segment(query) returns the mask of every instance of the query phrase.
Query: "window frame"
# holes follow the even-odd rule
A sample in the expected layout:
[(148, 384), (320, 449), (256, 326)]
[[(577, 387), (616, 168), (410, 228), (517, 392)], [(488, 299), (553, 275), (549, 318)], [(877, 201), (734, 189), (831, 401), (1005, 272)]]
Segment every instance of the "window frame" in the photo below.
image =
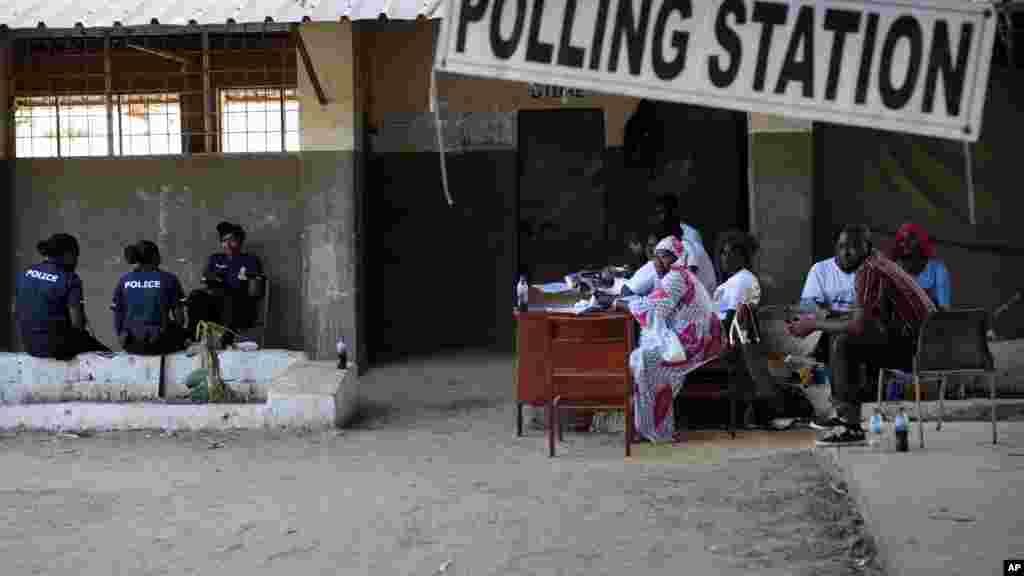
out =
[[(299, 97), (297, 86), (267, 85), (253, 84), (255, 85), (243, 85), (223, 86), (216, 88), (217, 102), (217, 129), (219, 136), (218, 148), (220, 153), (226, 155), (253, 154), (296, 154), (301, 152), (301, 101)], [(280, 114), (280, 150), (249, 151), (247, 146), (245, 151), (228, 151), (226, 144), (229, 133), (226, 128), (225, 93), (247, 91), (277, 91)], [(297, 110), (296, 131), (287, 130), (287, 111), (286, 103), (290, 98), (296, 102)], [(300, 138), (296, 150), (287, 150), (287, 137), (288, 133), (294, 133)], [(242, 134), (258, 133), (250, 130), (246, 129)], [(292, 98), (285, 96), (289, 90), (292, 94)], [(265, 134), (272, 133), (265, 130)]]
[[(14, 126), (13, 135), (13, 159), (39, 159), (128, 158), (186, 156), (184, 143), (185, 133), (183, 124), (182, 103), (182, 94), (175, 92), (150, 92), (122, 92), (107, 94), (81, 93), (53, 94), (33, 94), (13, 97), (15, 109), (11, 116)], [(124, 99), (155, 97), (161, 98), (160, 103), (167, 104), (163, 97), (174, 97), (173, 102), (177, 104), (178, 130), (177, 134), (168, 131), (162, 134), (153, 134), (149, 129), (145, 135), (150, 141), (149, 150), (144, 154), (125, 154), (124, 117)], [(76, 138), (67, 134), (62, 135), (62, 99), (66, 102), (77, 98), (83, 100), (85, 106), (97, 106), (87, 103), (91, 100), (102, 103), (105, 111), (101, 117), (106, 129), (103, 135), (106, 145), (102, 154), (69, 154), (70, 142)], [(37, 155), (33, 154), (22, 156), (18, 154), (18, 144), (20, 140), (28, 140), (34, 152), (34, 141), (39, 140), (49, 140), (48, 136), (36, 138), (34, 131), (28, 138), (19, 137), (17, 119), (20, 101), (49, 101), (50, 103), (32, 106), (37, 108), (53, 110), (55, 136), (55, 153), (51, 155)], [(176, 135), (179, 141), (178, 151), (163, 153), (153, 153), (151, 141), (154, 136), (167, 138), (169, 150), (170, 144)], [(30, 120), (36, 114), (29, 114)], [(86, 115), (87, 120), (94, 117)], [(64, 107), (71, 107), (65, 103)], [(139, 136), (133, 134), (127, 136)]]

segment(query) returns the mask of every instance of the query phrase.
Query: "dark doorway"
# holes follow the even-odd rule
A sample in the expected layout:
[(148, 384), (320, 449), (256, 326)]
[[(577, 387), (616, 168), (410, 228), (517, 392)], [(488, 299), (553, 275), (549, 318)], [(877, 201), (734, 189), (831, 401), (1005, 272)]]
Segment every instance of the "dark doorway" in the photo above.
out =
[(605, 258), (602, 244), (607, 240), (607, 214), (605, 189), (596, 182), (602, 167), (605, 148), (605, 118), (602, 109), (520, 110), (518, 117), (519, 182), (518, 191), (519, 238), (518, 269), (534, 282), (559, 280), (567, 271), (577, 270), (596, 263), (601, 264)]
[(366, 336), (368, 360), (371, 366), (415, 355), (428, 355), (447, 349), (479, 348), (500, 351), (512, 349), (512, 313), (515, 231), (513, 222), (517, 157), (514, 149), (449, 153), (446, 163), (454, 206), (446, 204), (442, 188), (437, 151), (406, 153), (374, 153), (367, 156), (365, 236), (366, 292), (361, 302), (366, 306)]

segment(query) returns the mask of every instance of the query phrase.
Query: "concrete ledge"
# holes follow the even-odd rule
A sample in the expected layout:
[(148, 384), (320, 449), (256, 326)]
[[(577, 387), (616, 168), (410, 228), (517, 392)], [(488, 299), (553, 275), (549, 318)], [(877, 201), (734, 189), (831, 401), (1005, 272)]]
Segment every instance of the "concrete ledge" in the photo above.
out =
[(877, 560), (885, 575), (894, 575), (898, 573), (893, 561), (893, 551), (881, 535), (883, 534), (878, 512), (872, 508), (872, 504), (850, 470), (846, 468), (840, 454), (843, 449), (817, 448), (815, 453), (822, 466), (837, 485), (844, 486), (864, 520), (868, 532), (871, 536), (877, 552)]
[[(161, 357), (157, 356), (141, 356), (122, 354), (109, 358), (95, 354), (82, 354), (69, 361), (35, 358), (26, 354), (0, 353), (0, 405), (64, 402), (132, 402), (156, 400), (160, 398)], [(219, 352), (222, 374), (229, 386), (250, 399), (265, 400), (272, 380), (293, 365), (307, 360), (305, 353), (285, 350), (259, 350), (250, 352), (230, 350)], [(202, 360), (198, 353), (190, 356), (183, 352), (165, 356), (163, 372), (165, 388), (163, 398), (180, 398), (188, 392), (185, 382), (190, 372), (201, 367)]]
[(269, 387), (267, 402), (257, 404), (168, 404), (161, 401), (113, 403), (87, 402), (61, 402), (0, 405), (0, 429), (26, 429), (51, 431), (147, 429), (184, 430), (280, 428), (328, 428), (346, 426), (357, 409), (358, 381), (356, 366), (350, 363), (347, 370), (339, 370), (331, 362), (302, 362), (296, 364), (277, 377)]
[[(943, 422), (974, 421), (991, 421), (991, 400), (984, 398), (964, 400), (948, 400), (944, 402)], [(1024, 418), (1024, 399), (996, 399), (997, 420), (1001, 422)], [(938, 401), (922, 402), (922, 411), (927, 422), (936, 422), (940, 406)], [(916, 419), (916, 404), (910, 401), (894, 402), (884, 403), (887, 413), (892, 413), (901, 403), (905, 408), (907, 413), (912, 419)], [(877, 403), (862, 404), (862, 415), (865, 420), (870, 419)]]
[(265, 404), (213, 404), (171, 405), (160, 403), (126, 403), (120, 404), (75, 402), (66, 403), (32, 404), (0, 406), (0, 429), (21, 429), (52, 431), (156, 429), (171, 430), (201, 430), (247, 428), (263, 428), (269, 424)]
[(939, 431), (930, 428), (925, 434), (926, 448), (919, 448), (916, 432), (912, 429), (910, 452), (894, 453), (887, 449), (877, 452), (868, 447), (819, 448), (815, 451), (824, 467), (838, 480), (844, 482), (848, 493), (857, 505), (875, 542), (884, 572), (891, 576), (924, 576), (934, 574), (957, 576), (1000, 573), (1003, 559), (1018, 557), (1020, 552), (1020, 516), (1019, 493), (1024, 474), (1019, 455), (1024, 447), (1024, 422), (1004, 422), (999, 424), (999, 445), (992, 445), (990, 424), (985, 422), (954, 422)]
[(358, 400), (358, 381), (356, 366), (350, 362), (347, 370), (339, 370), (335, 364), (330, 362), (302, 362), (293, 365), (271, 382), (267, 403), (270, 413), (277, 423), (288, 426), (294, 421), (330, 423), (339, 427), (347, 425), (356, 411)]
[(121, 355), (109, 358), (94, 354), (81, 354), (69, 362), (36, 358), (24, 354), (1, 353), (0, 358), (0, 404), (18, 404), (48, 402), (91, 401), (104, 402), (142, 401), (159, 399), (160, 357)]
[[(218, 353), (222, 377), (231, 388), (251, 399), (264, 400), (268, 398), (268, 390), (273, 379), (284, 372), (292, 365), (309, 360), (304, 352), (284, 350), (259, 350), (250, 352), (234, 350), (226, 350)], [(202, 360), (199, 354), (189, 356), (184, 352), (165, 356), (164, 369), (165, 398), (178, 398), (188, 393), (186, 382), (187, 376), (193, 371), (202, 367)]]

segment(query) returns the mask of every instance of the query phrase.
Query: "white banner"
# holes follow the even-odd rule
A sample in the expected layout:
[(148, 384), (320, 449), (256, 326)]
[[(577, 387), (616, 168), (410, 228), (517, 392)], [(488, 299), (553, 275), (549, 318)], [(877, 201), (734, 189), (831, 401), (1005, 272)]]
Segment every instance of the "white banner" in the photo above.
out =
[(435, 66), (442, 71), (493, 78), (558, 85), (649, 98), (971, 141), (979, 137), (997, 19), (993, 6), (984, 2), (921, 0), (800, 1), (698, 0), (448, 0)]

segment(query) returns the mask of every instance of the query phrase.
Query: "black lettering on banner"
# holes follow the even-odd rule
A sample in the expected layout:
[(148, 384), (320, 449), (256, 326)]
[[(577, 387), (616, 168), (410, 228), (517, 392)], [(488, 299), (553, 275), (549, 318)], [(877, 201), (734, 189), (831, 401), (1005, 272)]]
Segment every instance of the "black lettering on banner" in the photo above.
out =
[(862, 47), (862, 52), (855, 92), (855, 104), (865, 104), (870, 78), (870, 72), (872, 67), (879, 16), (877, 13), (869, 13)]
[(607, 25), (609, 6), (610, 0), (599, 0), (593, 39), (591, 46), (591, 54), (589, 66), (590, 70), (598, 70), (600, 66), (601, 62), (602, 49)]
[(861, 14), (855, 11), (834, 9), (828, 9), (825, 14), (824, 29), (834, 32), (833, 41), (826, 84), (825, 97), (826, 101), (835, 101), (841, 70), (846, 37), (848, 34), (857, 32), (860, 26)]
[(539, 40), (540, 29), (543, 18), (544, 6), (544, 0), (534, 0), (533, 5), (530, 28), (525, 57), (526, 61), (545, 64), (550, 64), (552, 59), (553, 51), (553, 45)]
[(734, 17), (736, 24), (741, 25), (746, 23), (746, 12), (745, 5), (742, 0), (724, 0), (720, 7), (716, 18), (715, 29), (716, 38), (719, 44), (729, 55), (729, 68), (722, 68), (720, 55), (713, 55), (708, 58), (708, 67), (709, 79), (716, 88), (725, 88), (730, 86), (735, 80), (738, 74), (741, 62), (742, 52), (742, 44), (737, 32), (728, 26), (727, 18), (730, 14)]
[(676, 48), (676, 58), (671, 61), (666, 61), (663, 52), (663, 41), (668, 18), (672, 12), (678, 12), (684, 20), (692, 18), (692, 4), (690, 0), (665, 0), (657, 16), (653, 32), (652, 47), (652, 67), (657, 77), (662, 80), (671, 80), (677, 77), (685, 67), (689, 34), (686, 30), (672, 30), (670, 43), (672, 47)]
[(558, 65), (579, 68), (583, 68), (584, 51), (582, 48), (571, 45), (572, 31), (574, 25), (577, 0), (567, 0), (563, 17), (561, 36), (558, 55)]
[(490, 37), (491, 46), (493, 55), (499, 59), (506, 60), (512, 57), (516, 50), (522, 35), (525, 22), (526, 0), (516, 0), (516, 17), (511, 36), (507, 39), (501, 37), (501, 23), (505, 0), (494, 0), (491, 16)]
[(923, 113), (933, 112), (938, 75), (942, 74), (948, 116), (955, 117), (959, 115), (960, 105), (973, 33), (973, 24), (969, 22), (962, 23), (958, 52), (955, 67), (952, 61), (948, 26), (945, 20), (939, 20), (935, 23), (927, 70), (922, 106)]
[(643, 56), (650, 11), (652, 0), (641, 0), (641, 10), (638, 18), (634, 18), (633, 7), (633, 0), (619, 0), (618, 8), (612, 30), (613, 38), (609, 58), (609, 72), (616, 72), (624, 36), (626, 37), (628, 61), (631, 75), (639, 76), (642, 70)]
[[(775, 90), (775, 94), (784, 94), (789, 82), (793, 81), (802, 82), (802, 93), (805, 98), (814, 98), (814, 6), (805, 5), (801, 7), (790, 40)], [(798, 46), (802, 46), (802, 57), (799, 61), (795, 59)]]
[(762, 92), (764, 88), (767, 63), (775, 26), (785, 24), (788, 13), (788, 4), (776, 2), (755, 2), (752, 14), (752, 21), (761, 23), (762, 27), (756, 64), (753, 86), (754, 91)]
[(460, 13), (457, 36), (457, 42), (456, 51), (461, 53), (465, 51), (465, 46), (468, 24), (471, 22), (479, 22), (485, 15), (489, 0), (480, 0), (474, 4), (467, 0), (463, 0)]
[[(902, 109), (907, 103), (913, 94), (920, 71), (922, 54), (922, 33), (920, 25), (914, 17), (909, 15), (905, 15), (896, 19), (890, 27), (883, 45), (879, 69), (879, 90), (883, 104), (888, 108), (894, 110)], [(893, 55), (896, 47), (903, 38), (908, 39), (910, 46), (910, 52), (906, 74), (901, 87), (897, 88), (892, 83), (892, 73)]]

